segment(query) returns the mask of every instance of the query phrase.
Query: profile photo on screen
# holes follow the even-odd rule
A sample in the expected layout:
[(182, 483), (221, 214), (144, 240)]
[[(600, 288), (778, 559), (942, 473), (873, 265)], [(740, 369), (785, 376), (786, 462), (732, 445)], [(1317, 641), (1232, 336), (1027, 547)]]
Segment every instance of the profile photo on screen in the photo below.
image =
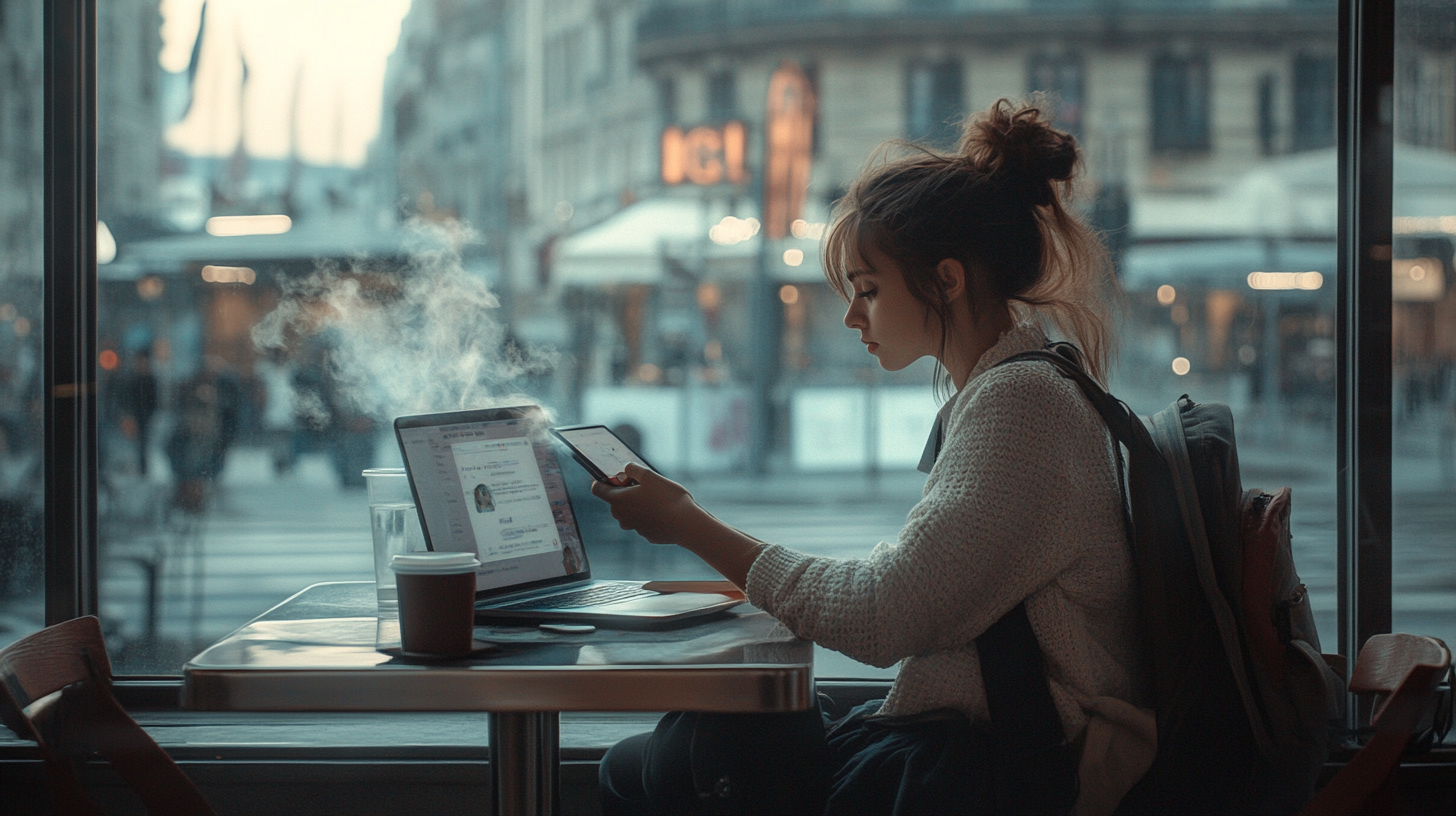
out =
[(574, 548), (566, 545), (563, 549), (563, 564), (564, 574), (569, 575), (573, 575), (582, 571), (582, 565), (580, 557)]
[(476, 512), (481, 513), (493, 512), (495, 507), (493, 496), (488, 486), (482, 483), (478, 483), (474, 489), (474, 499)]

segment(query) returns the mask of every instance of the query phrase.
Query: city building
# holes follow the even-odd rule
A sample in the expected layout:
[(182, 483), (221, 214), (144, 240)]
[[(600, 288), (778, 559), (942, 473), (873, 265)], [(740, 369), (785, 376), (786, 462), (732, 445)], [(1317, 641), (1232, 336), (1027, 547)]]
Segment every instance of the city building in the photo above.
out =
[[(512, 40), (534, 56), (510, 74), (518, 95), (530, 100), (511, 109), (516, 166), (532, 168), (514, 187), (518, 218), (507, 278), (515, 298), (514, 321), (558, 342), (569, 336), (574, 368), (560, 371), (558, 393), (570, 411), (583, 411), (599, 388), (751, 385), (770, 361), (780, 433), (792, 433), (792, 392), (808, 387), (924, 384), (929, 371), (916, 367), (897, 376), (875, 372), (844, 341), (839, 298), (821, 281), (816, 241), (835, 201), (875, 150), (889, 139), (910, 139), (949, 149), (961, 118), (1000, 99), (1044, 92), (1059, 123), (1082, 141), (1086, 166), (1080, 208), (1109, 237), (1132, 319), (1151, 339), (1126, 350), (1120, 375), (1130, 391), (1156, 392), (1184, 374), (1169, 367), (1176, 357), (1233, 402), (1312, 392), (1327, 406), (1332, 382), (1321, 355), (1329, 349), (1333, 287), (1269, 292), (1252, 289), (1245, 279), (1254, 271), (1334, 273), (1334, 19), (1331, 3), (996, 3), (838, 2), (710, 4), (684, 0), (630, 3), (581, 1), (539, 9), (527, 3), (512, 20)], [(803, 212), (804, 232), (761, 249), (756, 234), (725, 246), (707, 235), (724, 219), (756, 218), (762, 191), (766, 99), (771, 75), (786, 59), (802, 68), (816, 95), (812, 166)], [(667, 129), (719, 128), (739, 121), (746, 136), (741, 174), (696, 179), (668, 173), (662, 151)], [(775, 299), (750, 295), (760, 259)], [(753, 348), (758, 326), (772, 326), (772, 349)], [(753, 318), (747, 303), (770, 301), (773, 316)], [(1292, 338), (1270, 332), (1288, 318), (1301, 326)], [(1171, 285), (1178, 301), (1158, 302), (1154, 293)]]

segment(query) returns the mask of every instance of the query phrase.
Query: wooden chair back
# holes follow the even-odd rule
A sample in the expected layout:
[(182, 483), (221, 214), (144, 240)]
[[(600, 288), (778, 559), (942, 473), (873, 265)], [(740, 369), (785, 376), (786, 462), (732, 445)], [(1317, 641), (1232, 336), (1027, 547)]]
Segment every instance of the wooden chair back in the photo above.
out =
[(108, 761), (154, 816), (191, 816), (215, 812), (180, 768), (123, 709), (111, 692), (111, 667), (97, 618), (83, 617), (45, 628), (0, 650), (0, 720), (22, 739), (37, 742), (55, 795), (55, 812), (63, 814), (98, 814), (102, 811), (80, 782), (83, 765), (97, 755)]
[(1373, 635), (1361, 649), (1348, 687), (1353, 693), (1377, 695), (1371, 718), (1374, 735), (1301, 812), (1301, 816), (1353, 816), (1363, 813), (1394, 811), (1397, 771), (1401, 755), (1436, 694), (1437, 687), (1450, 668), (1451, 655), (1445, 644), (1436, 638), (1405, 634)]

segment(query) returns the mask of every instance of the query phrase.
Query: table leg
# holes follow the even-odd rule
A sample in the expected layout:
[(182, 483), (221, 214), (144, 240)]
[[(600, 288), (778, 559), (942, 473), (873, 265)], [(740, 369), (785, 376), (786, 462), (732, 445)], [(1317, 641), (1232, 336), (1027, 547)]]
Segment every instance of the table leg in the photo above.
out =
[(560, 811), (559, 780), (559, 712), (489, 712), (489, 739), (491, 751), (491, 770), (496, 816), (557, 816)]

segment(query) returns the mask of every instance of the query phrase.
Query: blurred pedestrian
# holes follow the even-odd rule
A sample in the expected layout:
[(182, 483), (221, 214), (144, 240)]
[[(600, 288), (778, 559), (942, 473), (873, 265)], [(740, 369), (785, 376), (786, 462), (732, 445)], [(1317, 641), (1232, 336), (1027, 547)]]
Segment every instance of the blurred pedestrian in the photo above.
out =
[(212, 485), (223, 470), (227, 451), (236, 436), (241, 396), (241, 389), (237, 376), (222, 358), (208, 355), (199, 373), (178, 385), (175, 403), (176, 418), (172, 433), (166, 444), (166, 452), (176, 480), (175, 505), (187, 512), (202, 512)]
[(152, 369), (150, 350), (144, 348), (134, 353), (130, 362), (130, 367), (117, 378), (113, 387), (118, 427), (123, 437), (135, 443), (139, 472), (144, 478), (148, 473), (148, 456), (152, 418), (158, 407), (158, 381)]
[(294, 458), (293, 439), (297, 415), (296, 394), (293, 382), (294, 366), (280, 354), (257, 361), (255, 372), (263, 391), (262, 426), (271, 451), (275, 472), (280, 475), (287, 473), (292, 467)]

